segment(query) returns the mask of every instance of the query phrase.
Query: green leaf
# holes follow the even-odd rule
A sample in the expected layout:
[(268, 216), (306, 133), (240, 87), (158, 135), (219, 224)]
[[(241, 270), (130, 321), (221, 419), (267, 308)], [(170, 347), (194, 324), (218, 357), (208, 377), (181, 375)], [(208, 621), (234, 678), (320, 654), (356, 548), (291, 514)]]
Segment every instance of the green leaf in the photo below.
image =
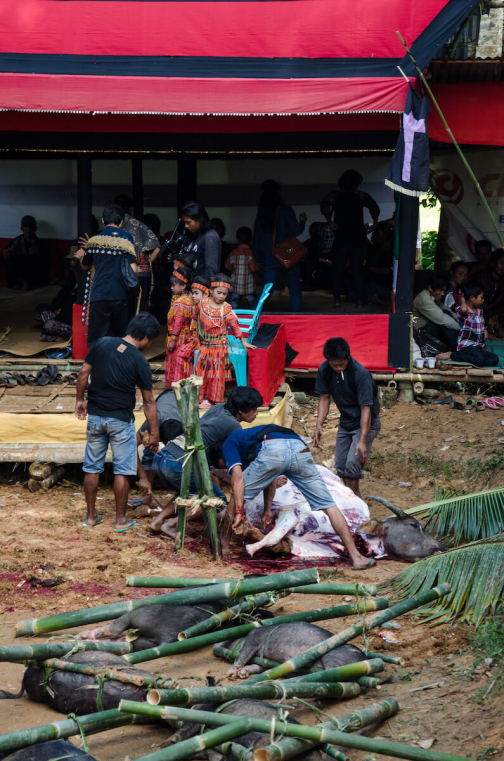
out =
[(458, 496), (450, 495), (445, 499), (432, 502), (408, 509), (406, 512), (427, 519), (424, 525), (425, 530), (448, 546), (458, 546), (466, 543), (488, 538), (504, 531), (504, 488), (500, 487), (492, 490)]
[(413, 564), (394, 578), (377, 586), (379, 594), (392, 595), (400, 599), (405, 599), (431, 588), (434, 584), (447, 583), (451, 585), (453, 591), (448, 595), (417, 610), (416, 614), (424, 617), (431, 626), (447, 622), (455, 618), (459, 621), (477, 625), (484, 617), (495, 613), (497, 606), (502, 604), (502, 597), (504, 590), (504, 532), (498, 535), (435, 555)]

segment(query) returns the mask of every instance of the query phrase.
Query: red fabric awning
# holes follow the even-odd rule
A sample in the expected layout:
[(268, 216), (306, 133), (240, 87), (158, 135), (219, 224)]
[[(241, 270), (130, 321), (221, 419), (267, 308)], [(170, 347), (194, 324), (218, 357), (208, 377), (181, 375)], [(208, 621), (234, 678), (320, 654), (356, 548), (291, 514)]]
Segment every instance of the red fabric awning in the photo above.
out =
[(426, 0), (412, 5), (401, 0), (354, 0), (350, 5), (347, 0), (26, 0), (16, 3), (0, 0), (0, 109), (32, 111), (149, 114), (223, 114), (228, 115), (402, 112), (406, 84), (396, 68), (399, 63), (411, 75), (413, 70), (396, 35), (396, 29), (425, 55), (432, 55), (474, 5), (475, 0)]
[[(499, 126), (504, 122), (504, 82), (483, 82), (479, 83), (460, 83), (438, 84), (432, 85), (432, 90), (437, 101), (457, 142), (464, 144), (485, 145), (504, 145), (504, 138)], [(429, 135), (431, 139), (443, 143), (451, 143), (451, 140), (434, 106), (428, 119), (429, 125)]]

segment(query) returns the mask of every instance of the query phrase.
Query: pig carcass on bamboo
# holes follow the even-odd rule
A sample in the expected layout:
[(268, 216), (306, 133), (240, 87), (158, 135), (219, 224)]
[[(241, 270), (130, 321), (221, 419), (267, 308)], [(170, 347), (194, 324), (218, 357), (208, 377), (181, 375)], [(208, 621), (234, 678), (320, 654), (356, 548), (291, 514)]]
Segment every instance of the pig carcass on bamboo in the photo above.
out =
[(408, 562), (415, 562), (438, 553), (446, 551), (446, 547), (437, 540), (425, 532), (420, 522), (412, 516), (406, 513), (393, 503), (385, 499), (374, 496), (369, 496), (365, 499), (373, 499), (384, 505), (396, 515), (384, 520), (370, 519), (357, 527), (357, 531), (371, 537), (379, 537), (383, 542), (384, 549), (387, 554), (400, 560)]
[[(232, 676), (245, 678), (254, 673), (259, 673), (267, 669), (255, 664), (247, 665), (255, 655), (283, 663), (296, 655), (326, 640), (332, 633), (323, 628), (307, 622), (292, 622), (290, 623), (260, 627), (249, 632), (244, 639), (235, 661), (228, 673)], [(364, 652), (354, 645), (347, 644), (330, 651), (320, 658), (318, 665), (325, 670), (361, 661), (366, 659)], [(226, 646), (233, 648), (231, 644)]]

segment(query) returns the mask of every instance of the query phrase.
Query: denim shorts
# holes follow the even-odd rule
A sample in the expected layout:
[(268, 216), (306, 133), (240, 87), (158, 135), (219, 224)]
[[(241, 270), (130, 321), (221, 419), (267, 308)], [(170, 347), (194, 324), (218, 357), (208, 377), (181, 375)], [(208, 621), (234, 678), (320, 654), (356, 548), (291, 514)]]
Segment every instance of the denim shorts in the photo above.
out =
[[(180, 492), (183, 468), (182, 461), (178, 459), (168, 451), (163, 450), (159, 453), (154, 455), (150, 469), (172, 488)], [(224, 501), (225, 505), (228, 503), (225, 495), (217, 485), (213, 483), (214, 495)], [(189, 487), (190, 494), (199, 494), (197, 489), (193, 474), (191, 474), (190, 489)]]
[(87, 441), (83, 469), (87, 473), (103, 473), (105, 459), (109, 443), (112, 451), (113, 471), (115, 475), (137, 475), (137, 453), (136, 432), (134, 422), (125, 422), (112, 417), (102, 417), (92, 415), (88, 417), (86, 437)]
[(285, 475), (293, 482), (308, 502), (312, 510), (322, 510), (327, 509), (335, 505), (335, 501), (330, 494), (315, 464), (310, 452), (300, 452), (307, 447), (302, 440), (296, 439), (279, 438), (264, 441), (256, 459), (246, 468), (243, 474), (245, 485), (245, 499), (250, 500), (254, 498), (280, 475)]

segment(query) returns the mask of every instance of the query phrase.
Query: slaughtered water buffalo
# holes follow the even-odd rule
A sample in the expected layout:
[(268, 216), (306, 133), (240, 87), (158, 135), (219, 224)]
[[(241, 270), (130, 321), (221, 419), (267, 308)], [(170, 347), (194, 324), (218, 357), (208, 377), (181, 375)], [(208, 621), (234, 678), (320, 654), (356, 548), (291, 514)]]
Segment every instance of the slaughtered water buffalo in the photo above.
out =
[[(254, 673), (259, 673), (267, 669), (257, 664), (245, 665), (256, 656), (260, 656), (283, 663), (298, 654), (322, 642), (332, 636), (332, 632), (310, 623), (304, 622), (293, 622), (274, 626), (260, 627), (249, 632), (244, 639), (236, 660), (229, 671), (230, 675), (245, 678)], [(347, 644), (329, 651), (318, 662), (324, 670), (330, 669), (364, 660), (366, 656), (359, 648), (353, 645)]]
[(392, 511), (397, 516), (381, 520), (370, 519), (357, 527), (357, 531), (370, 536), (379, 537), (383, 541), (385, 552), (389, 555), (406, 562), (415, 562), (438, 553), (446, 551), (446, 547), (437, 540), (425, 532), (419, 521), (406, 513), (393, 503), (385, 499), (369, 495), (366, 499), (376, 500)]
[[(113, 680), (99, 682), (94, 676), (58, 670), (47, 673), (45, 668), (29, 666), (24, 673), (21, 692), (17, 695), (2, 691), (1, 698), (19, 698), (25, 690), (31, 700), (48, 705), (56, 711), (64, 714), (73, 713), (77, 715), (83, 715), (109, 709), (117, 709), (122, 699), (144, 702), (148, 688), (141, 687)], [(133, 676), (153, 676), (150, 672), (140, 670), (133, 666), (127, 665), (121, 657), (105, 652), (90, 651), (75, 654), (61, 660), (97, 667), (116, 667), (121, 669), (121, 673)]]
[(66, 759), (66, 761), (96, 761), (95, 758), (84, 751), (79, 749), (71, 743), (65, 740), (56, 740), (38, 744), (7, 754), (0, 753), (0, 761), (54, 761), (58, 759)]
[[(273, 717), (281, 718), (280, 713), (281, 709), (267, 702), (255, 699), (239, 699), (230, 702), (223, 707), (215, 704), (207, 704), (194, 706), (195, 709), (213, 712), (217, 710), (221, 713), (234, 715), (241, 717), (257, 718), (268, 720)], [(233, 742), (255, 750), (270, 744), (270, 737), (255, 731), (251, 731), (244, 735), (236, 738)], [(168, 740), (170, 744), (193, 737), (200, 733), (202, 726), (192, 723), (186, 723)], [(225, 757), (214, 749), (210, 749), (198, 755), (197, 758), (207, 758), (211, 761), (221, 761), (223, 757), (226, 761), (231, 761), (233, 757), (229, 749)], [(312, 749), (296, 757), (302, 761), (321, 761), (323, 755), (316, 749)], [(292, 716), (287, 716), (286, 721), (292, 724), (299, 724)]]

